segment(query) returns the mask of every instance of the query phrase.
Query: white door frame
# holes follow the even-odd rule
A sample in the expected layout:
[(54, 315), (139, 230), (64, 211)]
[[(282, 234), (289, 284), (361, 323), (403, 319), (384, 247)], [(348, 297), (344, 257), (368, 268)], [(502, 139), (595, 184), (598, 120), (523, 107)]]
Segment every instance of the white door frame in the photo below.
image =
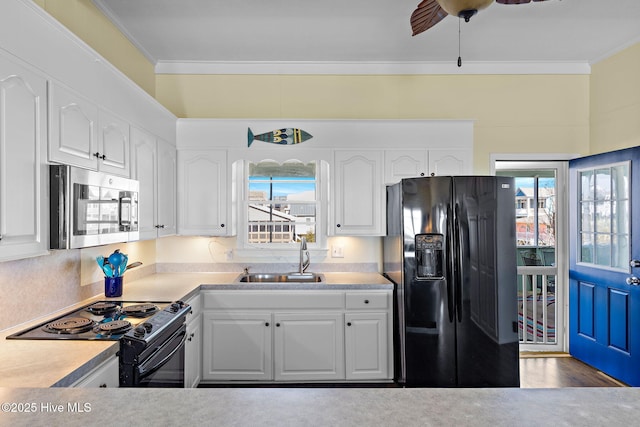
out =
[[(568, 160), (579, 156), (571, 154), (548, 154), (544, 155), (533, 153), (529, 154), (491, 154), (491, 172), (494, 176), (497, 169), (557, 169), (557, 206), (556, 229), (556, 255), (557, 267), (556, 290), (556, 307), (558, 311), (558, 318), (556, 322), (556, 344), (520, 344), (520, 351), (553, 352), (568, 352), (568, 259), (569, 251), (568, 245), (569, 241), (568, 236)], [(499, 166), (495, 162), (500, 162)]]

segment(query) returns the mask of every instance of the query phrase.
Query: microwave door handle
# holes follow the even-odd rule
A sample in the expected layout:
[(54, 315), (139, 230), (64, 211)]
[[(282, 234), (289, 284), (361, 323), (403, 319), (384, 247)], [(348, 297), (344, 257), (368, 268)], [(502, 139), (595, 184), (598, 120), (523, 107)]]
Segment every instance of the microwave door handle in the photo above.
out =
[(154, 361), (155, 356), (165, 348), (169, 343), (166, 344), (158, 348), (146, 361), (139, 365), (139, 371), (141, 379), (147, 377), (155, 372), (163, 366), (179, 351), (183, 348), (186, 342), (187, 337), (186, 330), (183, 330), (177, 334), (176, 337), (182, 335), (182, 338), (179, 345), (178, 345), (165, 357), (157, 363), (152, 366), (148, 368), (146, 365)]
[[(131, 210), (132, 201), (130, 196), (121, 196), (119, 199), (119, 212), (120, 210), (119, 219), (119, 225), (127, 225), (131, 224), (131, 219), (132, 215)], [(125, 208), (126, 205), (126, 210)]]

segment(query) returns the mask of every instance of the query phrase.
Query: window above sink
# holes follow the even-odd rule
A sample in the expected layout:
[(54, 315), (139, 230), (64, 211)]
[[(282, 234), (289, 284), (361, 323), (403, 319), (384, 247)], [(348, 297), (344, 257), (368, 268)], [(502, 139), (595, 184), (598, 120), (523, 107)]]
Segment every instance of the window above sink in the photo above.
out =
[(238, 235), (240, 246), (246, 250), (255, 250), (284, 251), (297, 250), (301, 238), (305, 237), (310, 250), (326, 249), (326, 218), (328, 167), (324, 161), (303, 161), (292, 159), (280, 162), (270, 159), (257, 161), (244, 161), (244, 177), (241, 208), (238, 213)]

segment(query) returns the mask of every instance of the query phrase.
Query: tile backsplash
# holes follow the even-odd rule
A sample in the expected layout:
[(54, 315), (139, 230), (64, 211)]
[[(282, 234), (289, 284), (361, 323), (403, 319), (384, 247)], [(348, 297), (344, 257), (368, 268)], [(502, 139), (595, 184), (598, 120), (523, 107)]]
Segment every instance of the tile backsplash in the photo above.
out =
[[(5, 262), (0, 262), (0, 331), (57, 311), (87, 299), (104, 293), (104, 284), (103, 280), (84, 286), (80, 285), (81, 258), (80, 250), (56, 250), (45, 256)], [(132, 280), (155, 272), (155, 264), (138, 268), (127, 273), (128, 280)]]
[(2, 314), (0, 318), (0, 330), (2, 330), (53, 312), (98, 294), (103, 289), (98, 285), (80, 287), (80, 250), (58, 250), (44, 256), (0, 263), (0, 310)]

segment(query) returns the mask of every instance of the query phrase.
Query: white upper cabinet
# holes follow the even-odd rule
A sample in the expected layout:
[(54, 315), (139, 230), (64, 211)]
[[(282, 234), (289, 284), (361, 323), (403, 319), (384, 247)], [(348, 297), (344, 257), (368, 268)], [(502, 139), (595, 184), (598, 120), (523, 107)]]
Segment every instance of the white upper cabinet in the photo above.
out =
[(428, 176), (428, 150), (392, 150), (385, 151), (385, 184), (392, 184), (398, 182), (402, 179), (407, 178), (411, 178), (424, 176)]
[(472, 164), (473, 159), (471, 150), (453, 149), (435, 149), (429, 151), (429, 175), (435, 176), (471, 175), (473, 170)]
[(130, 142), (129, 138), (130, 134), (129, 125), (127, 122), (104, 110), (99, 110), (98, 143), (98, 169), (105, 172), (112, 174), (126, 177), (130, 177)]
[(176, 150), (172, 145), (143, 130), (132, 127), (131, 134), (131, 140), (132, 166), (131, 177), (139, 181), (139, 228), (141, 241), (175, 234), (176, 230)]
[(191, 235), (224, 236), (231, 235), (233, 229), (229, 222), (228, 208), (231, 202), (231, 193), (228, 189), (227, 164), (227, 152), (223, 150), (184, 149), (178, 151), (178, 181), (179, 185), (178, 198), (178, 235)]
[(156, 208), (157, 176), (157, 151), (156, 140), (154, 136), (143, 130), (133, 127), (131, 131), (131, 144), (132, 164), (131, 177), (139, 182), (139, 196), (138, 200), (139, 212), (139, 226), (140, 240), (152, 239), (157, 237), (157, 212)]
[(436, 176), (469, 175), (472, 174), (472, 151), (464, 149), (418, 149), (414, 150), (385, 150), (385, 184), (394, 184), (405, 178)]
[(101, 154), (98, 150), (97, 130), (98, 122), (98, 107), (90, 101), (68, 89), (54, 83), (49, 83), (49, 92), (50, 125), (49, 134), (49, 161), (97, 170), (98, 158)]
[(172, 144), (158, 138), (157, 143), (158, 158), (157, 199), (157, 233), (158, 237), (173, 235), (177, 234), (177, 154), (176, 149)]
[(46, 79), (0, 54), (0, 261), (22, 258), (46, 254), (48, 245), (46, 221), (48, 206), (46, 192), (46, 169), (41, 164), (46, 146)]
[(385, 235), (383, 204), (385, 188), (382, 181), (383, 167), (383, 151), (379, 150), (366, 151), (362, 150), (336, 150), (334, 154), (333, 190), (334, 200), (333, 220), (329, 227), (330, 232), (336, 235)]
[(129, 154), (129, 124), (115, 115), (99, 108), (92, 102), (78, 94), (58, 84), (50, 83), (49, 88), (50, 129), (49, 136), (49, 161), (76, 166), (93, 170), (104, 171), (117, 176), (130, 177)]

